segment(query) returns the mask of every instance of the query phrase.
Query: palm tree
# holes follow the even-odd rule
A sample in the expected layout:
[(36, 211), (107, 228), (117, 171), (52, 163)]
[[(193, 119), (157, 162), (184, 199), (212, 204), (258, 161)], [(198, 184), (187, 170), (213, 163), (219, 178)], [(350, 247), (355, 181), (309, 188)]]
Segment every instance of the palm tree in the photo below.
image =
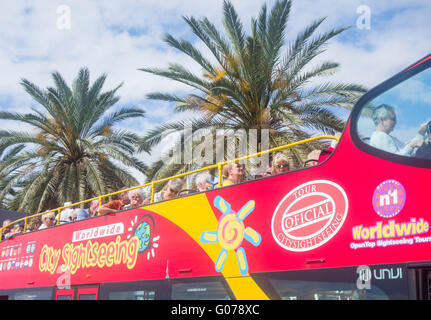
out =
[(16, 194), (15, 190), (16, 186), (16, 183), (20, 176), (20, 173), (16, 169), (20, 167), (19, 158), (19, 154), (25, 146), (23, 145), (18, 145), (13, 147), (8, 150), (1, 150), (0, 153), (0, 208), (6, 208), (6, 201)]
[[(21, 83), (27, 93), (39, 104), (41, 108), (33, 108), (31, 113), (24, 114), (0, 111), (0, 119), (17, 121), (30, 125), (34, 129), (30, 132), (0, 130), (0, 153), (9, 148), (13, 148), (7, 162), (2, 163), (10, 184), (16, 193), (13, 198), (7, 201), (8, 207), (12, 210), (32, 212), (55, 208), (67, 201), (77, 202), (99, 195), (116, 191), (123, 187), (139, 184), (127, 168), (133, 168), (142, 172), (146, 171), (146, 166), (134, 157), (138, 136), (128, 131), (114, 128), (115, 125), (124, 120), (144, 116), (145, 111), (136, 107), (113, 108), (120, 98), (116, 94), (121, 84), (112, 90), (101, 92), (107, 75), (100, 76), (91, 86), (88, 68), (82, 68), (70, 88), (58, 72), (51, 73), (56, 86), (43, 90), (24, 78)], [(7, 200), (3, 194), (0, 201)]]
[[(268, 129), (270, 134), (270, 146), (273, 147), (308, 138), (314, 133), (336, 134), (342, 131), (346, 122), (337, 115), (337, 110), (351, 108), (356, 100), (366, 91), (362, 86), (349, 83), (328, 83), (312, 84), (313, 79), (333, 74), (339, 67), (338, 63), (327, 61), (313, 67), (309, 67), (311, 61), (323, 51), (327, 42), (348, 28), (337, 28), (321, 35), (314, 35), (316, 30), (325, 19), (320, 19), (312, 23), (296, 36), (296, 40), (285, 46), (286, 28), (292, 2), (288, 0), (279, 0), (269, 13), (265, 4), (261, 8), (258, 18), (251, 20), (251, 34), (246, 36), (243, 26), (231, 2), (225, 0), (223, 6), (225, 35), (219, 32), (214, 24), (206, 18), (200, 19), (189, 17), (183, 17), (194, 34), (202, 41), (212, 54), (212, 58), (206, 58), (202, 52), (189, 41), (176, 39), (170, 34), (165, 35), (164, 40), (167, 44), (192, 58), (203, 69), (200, 77), (178, 63), (169, 64), (168, 69), (152, 68), (144, 68), (140, 70), (177, 81), (189, 86), (195, 91), (183, 97), (173, 94), (160, 92), (148, 94), (149, 99), (162, 100), (176, 103), (174, 110), (178, 112), (193, 111), (197, 113), (197, 117), (192, 120), (194, 130), (211, 130), (215, 128), (228, 130), (249, 129)], [(140, 143), (140, 150), (150, 151), (152, 147), (160, 143), (162, 136), (171, 131), (182, 131), (184, 122), (172, 122), (163, 124), (148, 132)], [(294, 161), (299, 163), (307, 153), (320, 144), (314, 144), (289, 152)]]

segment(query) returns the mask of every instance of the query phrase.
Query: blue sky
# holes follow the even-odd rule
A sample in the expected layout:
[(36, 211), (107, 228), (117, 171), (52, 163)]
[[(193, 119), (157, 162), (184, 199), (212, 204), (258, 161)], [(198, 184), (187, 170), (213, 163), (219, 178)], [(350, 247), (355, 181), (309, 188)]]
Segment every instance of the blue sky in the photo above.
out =
[[(25, 78), (44, 88), (52, 85), (51, 72), (59, 71), (70, 84), (80, 68), (84, 66), (88, 67), (93, 80), (104, 72), (108, 74), (105, 90), (110, 89), (124, 81), (124, 86), (118, 91), (121, 98), (118, 106), (134, 104), (147, 110), (147, 118), (137, 121), (131, 121), (124, 124), (129, 129), (142, 133), (165, 121), (182, 119), (188, 115), (172, 113), (172, 106), (166, 103), (145, 100), (146, 93), (157, 91), (168, 92), (191, 92), (186, 87), (177, 83), (150, 75), (138, 70), (143, 67), (165, 67), (170, 62), (182, 63), (199, 74), (199, 70), (188, 58), (169, 48), (162, 41), (163, 33), (170, 33), (175, 37), (195, 41), (198, 47), (203, 48), (193, 36), (181, 16), (207, 17), (221, 29), (222, 0), (197, 1), (193, 0), (122, 0), (81, 0), (43, 1), (17, 0), (0, 3), (0, 49), (0, 110), (12, 110), (26, 113), (34, 103), (19, 85), (20, 79)], [(340, 71), (330, 77), (332, 81), (358, 83), (371, 88), (430, 52), (429, 33), (431, 29), (431, 1), (427, 0), (377, 0), (373, 1), (351, 0), (293, 0), (286, 38), (292, 40), (297, 33), (313, 21), (326, 16), (327, 18), (318, 32), (324, 32), (337, 27), (350, 25), (352, 27), (330, 42), (326, 51), (313, 62), (330, 60), (341, 63)], [(248, 28), (251, 17), (256, 17), (264, 1), (258, 0), (231, 0), (235, 7), (244, 25)], [(359, 29), (357, 23), (361, 16), (357, 11), (358, 7), (364, 5), (370, 9), (370, 29)], [(0, 121), (3, 129), (17, 130), (16, 124), (9, 121)], [(158, 157), (160, 150), (156, 148), (152, 156), (142, 155), (144, 161), (150, 162)], [(265, 1), (270, 9), (275, 0)], [(70, 11), (65, 13), (62, 6), (66, 6)]]
[[(382, 104), (386, 104), (392, 106), (395, 110), (397, 123), (391, 135), (406, 143), (416, 136), (421, 125), (431, 120), (431, 69), (427, 69), (415, 75), (373, 99), (370, 103), (371, 107), (378, 106)], [(375, 125), (370, 117), (364, 116), (358, 121), (360, 133), (365, 137), (370, 137), (375, 129)]]

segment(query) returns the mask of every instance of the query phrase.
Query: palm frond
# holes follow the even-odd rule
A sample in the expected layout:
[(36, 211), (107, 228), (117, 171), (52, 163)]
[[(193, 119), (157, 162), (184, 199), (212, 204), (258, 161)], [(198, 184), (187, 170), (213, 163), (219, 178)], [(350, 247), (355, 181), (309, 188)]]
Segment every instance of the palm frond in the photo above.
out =
[[(329, 41), (347, 29), (347, 27), (334, 28), (322, 34), (317, 34), (317, 30), (324, 22), (325, 18), (315, 20), (297, 35), (293, 42), (286, 44), (287, 23), (291, 12), (292, 2), (288, 0), (277, 0), (270, 11), (265, 4), (261, 7), (257, 19), (251, 18), (251, 31), (248, 35), (232, 3), (228, 0), (223, 1), (223, 31), (218, 30), (215, 25), (206, 18), (183, 17), (193, 33), (206, 47), (212, 57), (203, 57), (204, 50), (197, 50), (198, 46), (189, 40), (179, 40), (170, 35), (165, 35), (165, 41), (172, 47), (191, 57), (202, 69), (202, 76), (191, 72), (186, 68), (178, 64), (170, 64), (165, 68), (142, 68), (141, 70), (188, 85), (193, 90), (183, 95), (157, 92), (147, 95), (148, 98), (175, 103), (173, 109), (177, 112), (193, 111), (197, 116), (191, 120), (193, 124), (193, 130), (232, 130), (269, 129), (271, 146), (302, 140), (319, 133), (340, 133), (346, 123), (339, 115), (344, 109), (349, 110), (366, 89), (360, 85), (347, 83), (322, 83), (321, 78), (332, 75), (339, 69), (338, 63), (330, 61), (321, 62), (314, 67), (310, 67), (311, 62), (325, 50)], [(183, 150), (182, 146), (186, 143), (182, 134), (184, 122), (167, 122), (149, 131), (139, 142), (140, 149), (149, 152), (171, 134), (176, 133), (181, 137), (173, 143)], [(157, 162), (147, 170), (149, 177), (161, 177), (168, 173), (179, 172), (187, 166), (174, 163), (164, 163)], [(296, 164), (300, 164), (312, 147), (323, 146), (317, 142), (287, 152)], [(318, 79), (320, 84), (314, 83)]]
[[(125, 120), (145, 117), (145, 111), (137, 107), (131, 106), (112, 109), (119, 99), (116, 94), (122, 84), (109, 91), (101, 92), (107, 75), (99, 76), (94, 83), (90, 85), (90, 74), (87, 68), (82, 67), (70, 88), (59, 72), (52, 73), (54, 86), (43, 90), (24, 78), (21, 83), (25, 90), (39, 103), (41, 108), (32, 108), (32, 113), (23, 114), (1, 111), (0, 118), (29, 124), (36, 129), (31, 132), (0, 130), (0, 156), (3, 160), (0, 165), (1, 186), (3, 190), (0, 194), (0, 204), (16, 210), (25, 210), (30, 212), (41, 211), (60, 205), (66, 201), (76, 202), (109, 192), (117, 191), (119, 186), (123, 187), (130, 183), (138, 183), (127, 170), (131, 167), (145, 173), (147, 166), (135, 157), (137, 150), (138, 135), (127, 130), (119, 130), (114, 127)], [(110, 162), (111, 158), (118, 166)]]

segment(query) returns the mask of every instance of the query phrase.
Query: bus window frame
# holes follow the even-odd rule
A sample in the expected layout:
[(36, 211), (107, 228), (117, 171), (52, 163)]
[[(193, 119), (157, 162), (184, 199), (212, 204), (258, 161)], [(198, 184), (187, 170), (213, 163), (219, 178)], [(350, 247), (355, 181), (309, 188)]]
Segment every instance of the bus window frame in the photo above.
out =
[(33, 299), (37, 301), (44, 300), (55, 300), (56, 298), (55, 288), (53, 287), (33, 287), (31, 288), (10, 289), (8, 289), (0, 290), (0, 296), (7, 296), (9, 301), (10, 300), (17, 300), (15, 297), (17, 293), (19, 294), (36, 292), (47, 291), (47, 293), (50, 293), (50, 298), (48, 299)]
[(101, 283), (99, 289), (99, 300), (109, 300), (109, 295), (111, 292), (126, 291), (130, 291), (142, 289), (155, 289), (155, 293), (154, 300), (172, 300), (172, 286), (176, 284), (208, 282), (216, 282), (221, 283), (227, 294), (231, 300), (236, 300), (235, 296), (223, 276), (206, 276), (202, 277), (184, 277), (163, 279), (120, 282)]
[(230, 287), (227, 283), (227, 282), (223, 276), (209, 276), (207, 277), (193, 277), (175, 278), (171, 279), (169, 290), (170, 296), (171, 301), (172, 299), (172, 286), (175, 284), (198, 283), (209, 282), (217, 282), (221, 283), (225, 290), (230, 300), (236, 300), (236, 298)]
[(427, 273), (431, 273), (431, 261), (423, 261), (419, 262), (412, 262), (407, 264), (407, 268), (409, 272), (409, 285), (410, 295), (409, 300), (429, 300), (430, 295), (425, 295), (425, 291), (427, 288), (430, 292), (431, 285), (426, 283), (424, 278)]
[(76, 288), (76, 300), (82, 300), (80, 297), (83, 295), (93, 295), (96, 297), (93, 299), (89, 299), (92, 300), (98, 300), (98, 297), (99, 287), (93, 286), (95, 287), (80, 287)]
[(112, 292), (130, 291), (142, 289), (155, 289), (155, 293), (154, 300), (170, 300), (170, 292), (169, 279), (162, 279), (160, 280), (150, 280), (136, 281), (116, 282), (104, 283), (100, 284), (99, 293), (99, 300), (110, 300), (108, 295)]
[[(358, 266), (344, 266), (346, 267), (292, 270), (252, 273), (251, 276), (262, 290), (266, 293), (271, 300), (280, 300), (281, 298), (275, 286), (271, 283), (271, 279), (280, 279), (282, 280), (311, 282), (334, 283), (354, 285), (358, 278), (357, 270)], [(372, 265), (368, 266), (372, 268), (396, 268), (403, 267), (406, 276), (403, 280), (399, 279), (398, 281), (404, 281), (395, 284), (405, 298), (406, 300), (411, 298), (411, 285), (409, 282), (408, 275), (409, 269), (407, 265), (403, 263), (399, 264), (392, 264)], [(395, 290), (390, 291), (392, 283), (388, 282), (393, 280), (381, 280), (384, 281), (377, 284), (375, 279), (370, 283), (386, 296), (388, 300), (399, 300), (398, 296), (399, 292)], [(400, 285), (405, 285), (405, 288), (401, 288)], [(400, 289), (406, 289), (404, 291)]]
[(360, 150), (371, 155), (388, 161), (410, 166), (424, 168), (431, 168), (431, 161), (427, 159), (415, 158), (416, 157), (403, 156), (381, 150), (370, 145), (362, 141), (358, 134), (358, 121), (364, 106), (374, 99), (378, 96), (389, 90), (419, 73), (431, 67), (431, 55), (427, 55), (427, 56), (415, 63), (369, 91), (359, 99), (353, 110), (349, 120), (350, 126), (350, 136), (355, 146)]
[(75, 289), (62, 289), (58, 290), (58, 288), (55, 293), (55, 300), (59, 300), (58, 298), (61, 296), (70, 296), (73, 298), (70, 300), (75, 300)]
[(79, 296), (82, 295), (89, 294), (93, 294), (95, 295), (95, 299), (98, 300), (99, 292), (100, 292), (100, 288), (98, 284), (92, 284), (88, 285), (75, 285), (68, 287), (64, 289), (54, 288), (54, 297), (57, 301), (59, 296), (72, 296), (72, 300), (79, 300)]

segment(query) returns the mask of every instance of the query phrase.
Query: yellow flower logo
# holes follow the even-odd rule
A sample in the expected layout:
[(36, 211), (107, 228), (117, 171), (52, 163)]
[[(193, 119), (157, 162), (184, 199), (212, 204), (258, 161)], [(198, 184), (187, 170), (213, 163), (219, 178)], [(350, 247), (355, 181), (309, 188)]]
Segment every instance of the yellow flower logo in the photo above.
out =
[(255, 246), (258, 246), (261, 242), (261, 238), (260, 234), (250, 227), (245, 227), (243, 221), (255, 208), (255, 203), (253, 199), (249, 201), (236, 213), (231, 209), (231, 205), (220, 196), (217, 196), (214, 200), (214, 206), (224, 214), (219, 219), (217, 231), (206, 231), (202, 233), (200, 239), (202, 243), (213, 243), (218, 242), (222, 248), (218, 256), (215, 266), (216, 272), (221, 272), (224, 264), (228, 256), (229, 250), (235, 250), (239, 268), (242, 275), (246, 275), (248, 272), (248, 264), (245, 251), (241, 246), (244, 239), (246, 240)]

